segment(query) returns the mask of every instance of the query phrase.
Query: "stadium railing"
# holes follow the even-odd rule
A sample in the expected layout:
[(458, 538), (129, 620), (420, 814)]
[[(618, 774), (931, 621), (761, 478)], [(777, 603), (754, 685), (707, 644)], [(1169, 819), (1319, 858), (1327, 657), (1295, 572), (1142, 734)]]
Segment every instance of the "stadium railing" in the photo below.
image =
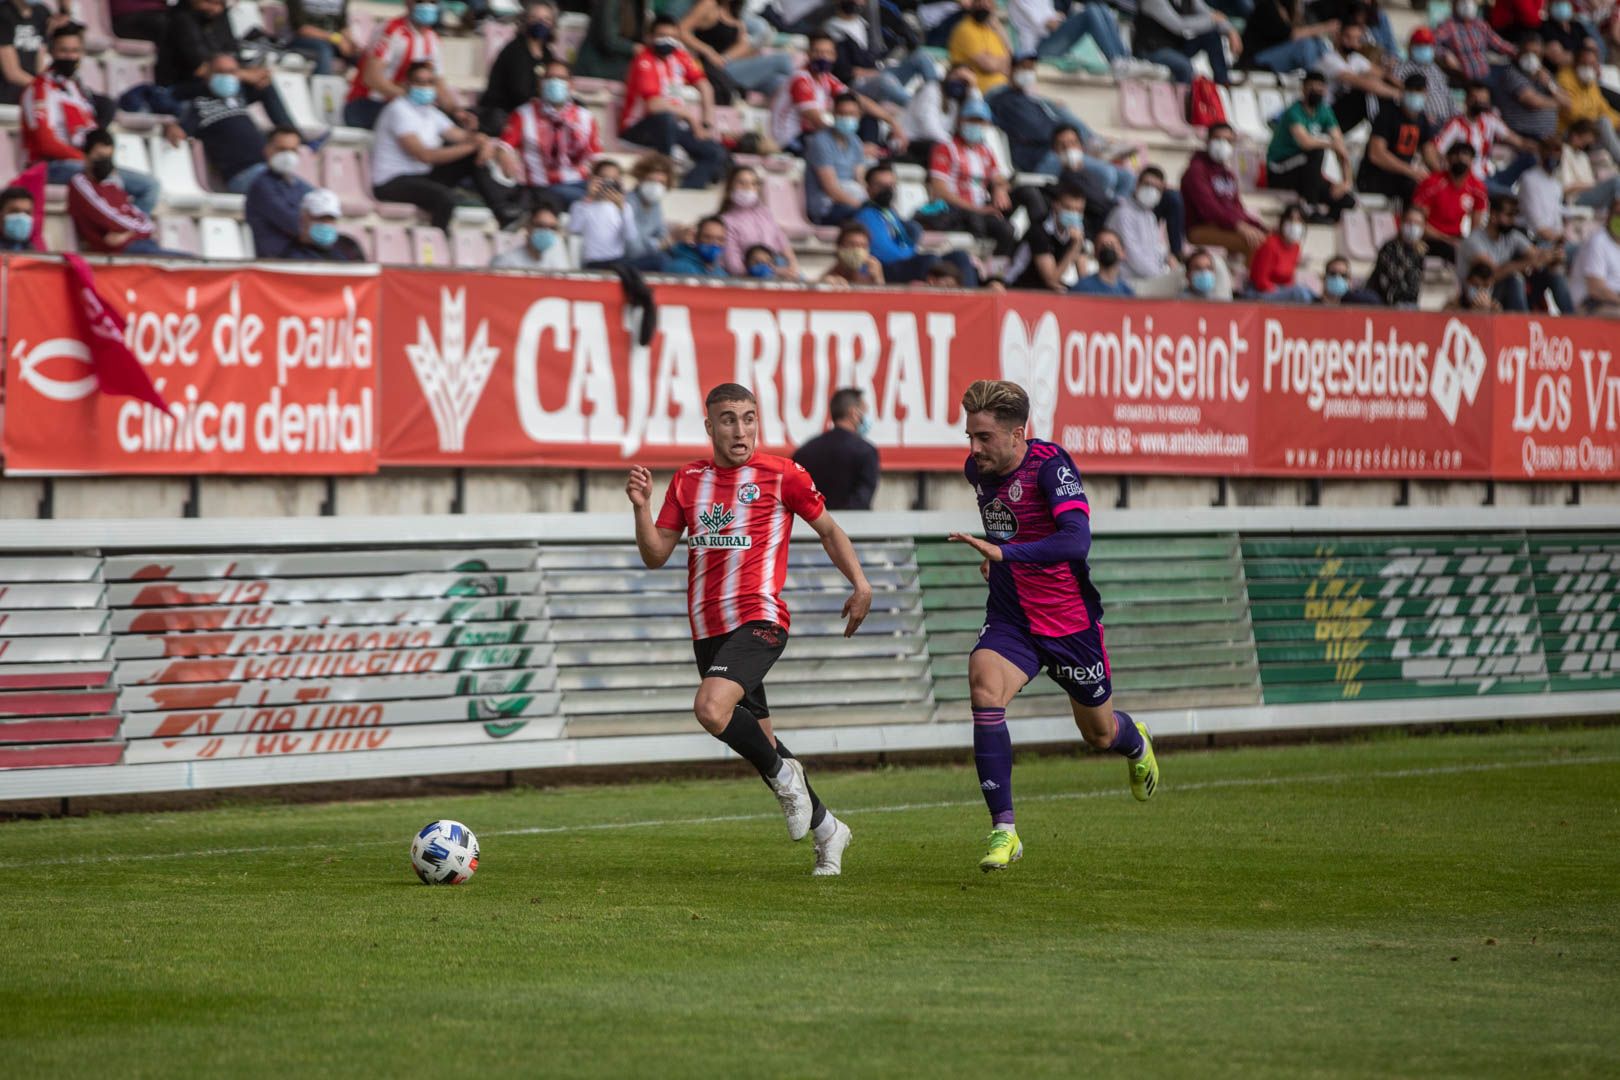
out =
[[(693, 671), (685, 612), (683, 551), (660, 571), (644, 570), (629, 539), (628, 514), (181, 521), (37, 521), (0, 523), (0, 800), (592, 765), (717, 760), (730, 753), (690, 719)], [(1098, 512), (1094, 553), (1118, 702), (1166, 736), (1612, 714), (1620, 710), (1620, 509), (1596, 507), (1420, 510), (1249, 508)], [(871, 616), (855, 638), (842, 638), (845, 584), (801, 525), (787, 578), (793, 637), (769, 684), (775, 721), (802, 755), (968, 747), (966, 663), (982, 619), (984, 592), (976, 556), (942, 537), (977, 524), (959, 513), (842, 514), (877, 592)], [(1011, 730), (1022, 746), (1076, 740), (1062, 694), (1042, 675), (1015, 702)]]

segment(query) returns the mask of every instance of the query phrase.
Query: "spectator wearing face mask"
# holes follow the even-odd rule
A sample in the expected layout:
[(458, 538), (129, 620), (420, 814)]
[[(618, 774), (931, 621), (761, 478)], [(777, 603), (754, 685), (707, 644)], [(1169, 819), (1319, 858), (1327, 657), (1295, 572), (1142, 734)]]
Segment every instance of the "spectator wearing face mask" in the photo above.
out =
[(1582, 44), (1575, 63), (1559, 72), (1557, 81), (1567, 100), (1559, 112), (1559, 135), (1565, 135), (1572, 124), (1579, 120), (1589, 120), (1595, 125), (1600, 143), (1616, 163), (1620, 163), (1620, 136), (1616, 135), (1620, 122), (1620, 112), (1609, 102), (1599, 80), (1601, 64), (1595, 39)]
[(1433, 254), (1449, 261), (1455, 259), (1459, 243), (1481, 220), (1489, 201), (1487, 190), (1472, 173), (1473, 149), (1468, 143), (1458, 142), (1448, 150), (1445, 171), (1433, 173), (1419, 185), (1411, 200), (1412, 205), (1424, 209), (1427, 219), (1425, 238)]
[(1443, 157), (1457, 142), (1468, 142), (1474, 149), (1474, 175), (1492, 189), (1504, 192), (1511, 187), (1512, 180), (1522, 169), (1516, 163), (1501, 177), (1493, 177), (1492, 153), (1495, 145), (1499, 143), (1518, 151), (1521, 156), (1534, 150), (1535, 143), (1522, 138), (1510, 130), (1493, 107), (1490, 87), (1481, 83), (1473, 83), (1466, 88), (1466, 104), (1464, 113), (1454, 116), (1436, 135), (1436, 148)]
[(981, 94), (987, 94), (1007, 83), (1011, 68), (1012, 49), (1002, 25), (993, 0), (971, 0), (967, 10), (967, 17), (958, 22), (951, 33), (948, 49), (950, 62), (954, 65), (965, 65), (973, 71)]
[(853, 93), (861, 113), (898, 126), (899, 120), (886, 109), (850, 89), (832, 72), (838, 51), (831, 37), (822, 31), (810, 37), (806, 64), (780, 87), (771, 101), (771, 134), (779, 145), (791, 152), (802, 152), (803, 140), (814, 132), (833, 126), (835, 101), (842, 95)]
[(762, 244), (782, 253), (784, 257), (784, 275), (800, 281), (803, 275), (790, 242), (777, 220), (762, 200), (763, 185), (759, 173), (751, 166), (736, 166), (727, 180), (719, 214), (725, 228), (723, 265), (726, 272), (735, 275), (743, 273), (743, 254), (751, 245)]
[(631, 176), (636, 182), (635, 188), (626, 201), (632, 212), (639, 241), (638, 250), (644, 254), (663, 253), (669, 248), (671, 240), (663, 212), (663, 202), (675, 175), (674, 163), (667, 156), (648, 152), (632, 164)]
[(1538, 34), (1526, 34), (1520, 40), (1520, 51), (1515, 64), (1498, 70), (1494, 87), (1495, 102), (1507, 126), (1518, 135), (1533, 141), (1557, 134), (1560, 109), (1568, 107), (1569, 99), (1542, 64), (1543, 45)]
[(852, 217), (866, 201), (866, 193), (860, 177), (865, 156), (865, 148), (859, 135), (860, 105), (854, 94), (844, 93), (834, 101), (834, 126), (817, 130), (804, 138), (805, 169), (804, 182), (806, 213), (812, 223), (820, 225), (837, 225)]
[(1404, 80), (1414, 73), (1424, 76), (1426, 97), (1425, 116), (1437, 130), (1458, 113), (1447, 75), (1437, 62), (1435, 35), (1426, 25), (1416, 29), (1410, 36), (1407, 60), (1397, 65), (1393, 73), (1393, 78), (1404, 85)]
[(880, 462), (878, 450), (867, 438), (872, 426), (870, 415), (862, 390), (851, 387), (835, 391), (829, 403), (830, 429), (806, 442), (793, 453), (793, 460), (808, 472), (815, 486), (825, 496), (827, 508), (833, 510), (869, 510), (880, 479)]
[(1082, 149), (1079, 133), (1074, 128), (1065, 126), (1058, 129), (1054, 136), (1049, 158), (1055, 166), (1055, 181), (1039, 185), (1024, 184), (1013, 189), (1011, 193), (1012, 206), (1025, 208), (1028, 221), (1041, 221), (1048, 216), (1051, 202), (1059, 188), (1065, 186), (1078, 188), (1086, 199), (1087, 231), (1099, 230), (1117, 202), (1111, 180), (1100, 172), (1088, 169), (1089, 159)]
[(704, 277), (730, 277), (723, 263), (723, 258), (727, 236), (727, 225), (719, 216), (711, 216), (698, 223), (693, 240), (679, 242), (672, 247), (666, 263), (667, 273)]
[(629, 263), (647, 271), (663, 269), (663, 257), (642, 252), (633, 212), (624, 191), (620, 166), (611, 158), (603, 158), (596, 163), (584, 197), (573, 205), (569, 213), (568, 232), (580, 238), (580, 259), (586, 269), (615, 269), (622, 264)]
[(155, 229), (152, 219), (133, 203), (113, 163), (114, 141), (112, 135), (102, 128), (88, 133), (84, 141), (84, 168), (69, 180), (67, 207), (82, 249), (89, 253), (143, 255), (165, 258), (192, 258), (187, 253), (164, 250), (152, 239)]
[(14, 186), (0, 192), (0, 252), (21, 253), (36, 251), (33, 241), (35, 229), (35, 203), (33, 194), (26, 188)]
[(1451, 77), (1464, 83), (1485, 82), (1491, 75), (1491, 53), (1513, 58), (1518, 51), (1480, 16), (1478, 0), (1457, 0), (1451, 7), (1450, 15), (1435, 29), (1437, 60)]
[(1116, 203), (1105, 224), (1105, 228), (1120, 238), (1126, 276), (1137, 281), (1162, 281), (1172, 275), (1178, 282), (1181, 276), (1171, 264), (1171, 250), (1166, 223), (1161, 218), (1158, 211), (1167, 197), (1179, 198), (1179, 193), (1167, 190), (1163, 172), (1154, 165), (1143, 169), (1132, 197)]
[[(1098, 138), (1069, 109), (1035, 93), (1037, 78), (1035, 56), (1026, 54), (1017, 57), (1010, 84), (986, 98), (995, 125), (1006, 135), (1012, 167), (1018, 171), (1055, 175), (1063, 170), (1088, 172), (1096, 177), (1106, 195), (1105, 202), (1129, 194), (1135, 182), (1129, 170), (1112, 165), (1101, 156), (1085, 153), (1085, 145), (1099, 146)], [(1069, 132), (1059, 146), (1059, 134)]]
[(519, 32), (503, 47), (490, 67), (486, 87), (480, 96), (478, 110), (485, 133), (497, 135), (506, 130), (509, 117), (515, 111), (542, 95), (542, 68), (550, 78), (551, 44), (554, 37), (557, 12), (551, 0), (528, 0), (524, 8), (524, 20)]
[(992, 239), (997, 254), (1011, 254), (1015, 234), (1005, 218), (1012, 206), (1008, 185), (987, 142), (991, 113), (982, 101), (970, 100), (962, 109), (955, 139), (934, 146), (929, 168), (929, 189), (932, 200), (915, 215), (924, 228), (940, 231), (965, 231), (976, 237)]
[(951, 250), (939, 256), (920, 252), (917, 245), (923, 227), (901, 217), (894, 209), (897, 181), (893, 166), (880, 162), (867, 170), (865, 180), (868, 199), (852, 220), (864, 225), (868, 231), (872, 253), (880, 262), (886, 280), (891, 283), (905, 283), (923, 280), (939, 263), (949, 263), (955, 268), (958, 282), (966, 282), (969, 288), (978, 285), (977, 269), (968, 253), (960, 250)]
[(1373, 124), (1371, 136), (1356, 179), (1357, 191), (1382, 195), (1404, 202), (1410, 200), (1415, 189), (1431, 172), (1438, 171), (1441, 163), (1433, 141), (1435, 130), (1425, 114), (1426, 98), (1424, 76), (1414, 73), (1406, 78), (1400, 106), (1382, 108)]
[(1201, 301), (1231, 300), (1230, 289), (1223, 290), (1219, 270), (1220, 265), (1212, 253), (1203, 249), (1196, 249), (1189, 254), (1186, 264), (1186, 287), (1181, 294), (1182, 299)]
[(1072, 287), (1065, 280), (1078, 277), (1085, 246), (1084, 219), (1085, 200), (1080, 190), (1071, 184), (1059, 188), (1048, 215), (1029, 228), (1015, 250), (1005, 275), (1013, 288), (1065, 293)]
[(962, 105), (970, 99), (980, 98), (972, 70), (964, 65), (953, 65), (939, 83), (925, 83), (914, 96), (911, 105), (903, 111), (900, 118), (903, 131), (910, 141), (906, 159), (926, 165), (935, 144), (953, 139)]
[(1489, 263), (1482, 261), (1471, 266), (1457, 293), (1446, 305), (1444, 310), (1450, 312), (1480, 314), (1492, 314), (1501, 312), (1502, 308), (1495, 296), (1492, 284), (1493, 270)]
[[(426, 63), (435, 74), (443, 70), (443, 58), (440, 38), (435, 29), (440, 19), (440, 7), (436, 0), (416, 0), (408, 6), (406, 13), (387, 22), (377, 34), (355, 71), (344, 112), (344, 125), (352, 127), (373, 128), (387, 104), (407, 96), (410, 71), (414, 65)], [(435, 75), (435, 101), (465, 126), (473, 126), (476, 119), (470, 112), (460, 107), (459, 100), (448, 85)]]
[(775, 251), (764, 245), (753, 245), (744, 255), (745, 269), (744, 276), (754, 280), (767, 281), (777, 279), (778, 256)]
[(248, 110), (249, 102), (242, 93), (237, 61), (233, 55), (222, 53), (213, 57), (206, 91), (182, 102), (177, 122), (166, 124), (165, 135), (171, 145), (182, 146), (188, 136), (195, 137), (202, 143), (205, 159), (225, 183), (231, 193), (244, 195), (267, 169), (264, 151), (264, 138)]
[(493, 268), (559, 272), (579, 269), (573, 263), (568, 247), (561, 234), (558, 211), (555, 205), (543, 199), (530, 213), (524, 244), (495, 256), (491, 264)]
[(1551, 70), (1560, 70), (1572, 64), (1582, 49), (1589, 43), (1595, 48), (1599, 48), (1597, 38), (1589, 27), (1577, 18), (1574, 4), (1569, 0), (1552, 0), (1547, 6), (1547, 17), (1540, 27), (1539, 33), (1544, 45), (1544, 61)]
[[(687, 188), (708, 188), (722, 173), (727, 154), (713, 135), (714, 91), (696, 60), (680, 45), (675, 21), (665, 15), (653, 18), (648, 44), (637, 50), (625, 79), (625, 100), (619, 119), (619, 138), (669, 156), (678, 145), (693, 162), (681, 185)], [(682, 87), (695, 87), (701, 100), (696, 111), (678, 93)]]
[(1388, 79), (1366, 55), (1366, 28), (1358, 22), (1346, 22), (1339, 25), (1333, 48), (1317, 62), (1316, 67), (1327, 79), (1329, 99), (1342, 132), (1349, 133), (1391, 103), (1399, 103), (1402, 93), (1401, 85)]
[(1488, 265), (1492, 270), (1490, 281), (1494, 296), (1504, 311), (1524, 313), (1530, 310), (1532, 300), (1541, 308), (1543, 295), (1550, 297), (1559, 312), (1573, 311), (1574, 305), (1566, 279), (1558, 269), (1562, 256), (1561, 244), (1537, 248), (1518, 228), (1519, 204), (1515, 196), (1493, 198), (1485, 227), (1473, 230), (1461, 244), (1458, 259), (1459, 278), (1463, 266)]
[(1564, 147), (1558, 138), (1549, 138), (1540, 145), (1537, 166), (1526, 171), (1519, 180), (1516, 188), (1523, 220), (1537, 239), (1547, 243), (1561, 241), (1564, 234), (1564, 189), (1560, 177)]
[(1325, 306), (1351, 305), (1376, 306), (1381, 304), (1381, 298), (1369, 289), (1355, 287), (1351, 277), (1351, 268), (1349, 260), (1341, 256), (1334, 256), (1326, 265), (1322, 281), (1323, 289), (1318, 302)]
[(273, 130), (265, 140), (264, 153), (266, 168), (247, 190), (244, 210), (245, 218), (253, 235), (255, 254), (261, 258), (282, 258), (290, 246), (297, 242), (301, 234), (300, 217), (303, 199), (314, 187), (297, 174), (301, 159), (302, 137), (296, 128), (282, 127)]
[(1249, 265), (1249, 293), (1262, 299), (1277, 302), (1310, 303), (1316, 300), (1315, 294), (1295, 279), (1301, 254), (1305, 228), (1304, 216), (1297, 204), (1284, 210), (1278, 228), (1269, 234), (1254, 254)]
[(1261, 221), (1247, 210), (1242, 203), (1239, 182), (1231, 167), (1236, 155), (1236, 135), (1229, 124), (1219, 123), (1209, 127), (1207, 148), (1192, 157), (1182, 177), (1181, 194), (1186, 208), (1187, 238), (1195, 244), (1216, 246), (1251, 256), (1264, 240), (1266, 233)]
[(1425, 241), (1427, 230), (1427, 215), (1421, 207), (1413, 206), (1406, 209), (1397, 235), (1380, 247), (1372, 271), (1367, 280), (1367, 289), (1377, 295), (1385, 306), (1415, 308), (1419, 302), (1428, 247)]
[(330, 190), (317, 188), (306, 193), (301, 203), (299, 237), (284, 252), (281, 257), (294, 260), (356, 263), (366, 261), (366, 257), (356, 241), (340, 232), (339, 225), (342, 214), (341, 200)]
[(1134, 297), (1135, 293), (1125, 276), (1122, 243), (1118, 235), (1105, 229), (1096, 234), (1093, 241), (1093, 255), (1097, 269), (1091, 274), (1080, 279), (1070, 291), (1082, 295), (1125, 297)]
[(1620, 175), (1610, 176), (1601, 182), (1597, 181), (1590, 152), (1597, 144), (1596, 125), (1589, 120), (1579, 120), (1572, 124), (1564, 139), (1559, 178), (1563, 186), (1566, 198), (1577, 205), (1604, 211), (1620, 193)]
[(1272, 138), (1267, 151), (1267, 187), (1296, 192), (1310, 208), (1312, 216), (1321, 221), (1337, 222), (1343, 211), (1353, 207), (1355, 200), (1348, 180), (1329, 181), (1324, 172), (1326, 156), (1330, 151), (1340, 164), (1340, 177), (1347, 178), (1353, 175), (1348, 152), (1333, 112), (1326, 103), (1325, 78), (1318, 73), (1308, 73), (1304, 78), (1302, 98), (1288, 107), (1274, 125)]
[(1620, 198), (1607, 207), (1607, 214), (1599, 217), (1599, 227), (1582, 246), (1571, 272), (1571, 295), (1577, 310), (1584, 314), (1610, 318), (1620, 317)]
[(538, 96), (512, 110), (500, 140), (511, 148), (517, 163), (517, 182), (526, 188), (531, 199), (543, 194), (554, 204), (566, 209), (583, 197), (592, 168), (602, 151), (599, 127), (593, 113), (573, 99), (568, 66), (558, 59), (546, 62)]
[[(84, 139), (113, 117), (112, 103), (88, 92), (77, 76), (83, 53), (83, 30), (70, 23), (53, 31), (50, 44), (51, 66), (23, 93), (19, 107), (23, 144), (28, 165), (46, 162), (48, 184), (65, 184), (84, 167)], [(156, 206), (161, 191), (153, 177), (125, 168), (118, 171), (123, 185), (135, 205), (147, 214)]]
[(821, 284), (852, 286), (868, 286), (885, 284), (881, 263), (871, 254), (870, 236), (865, 227), (857, 222), (849, 221), (840, 227), (835, 250), (835, 262), (820, 279)]

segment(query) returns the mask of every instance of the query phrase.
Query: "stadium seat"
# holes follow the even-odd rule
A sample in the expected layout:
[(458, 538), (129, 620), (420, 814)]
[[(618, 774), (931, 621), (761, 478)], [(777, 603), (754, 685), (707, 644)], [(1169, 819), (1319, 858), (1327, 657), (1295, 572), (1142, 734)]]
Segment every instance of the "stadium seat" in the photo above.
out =
[(116, 99), (132, 87), (152, 82), (153, 65), (152, 60), (115, 53), (104, 58), (106, 74), (106, 86), (108, 95)]
[(322, 184), (340, 196), (345, 216), (364, 216), (372, 211), (374, 203), (370, 194), (369, 175), (364, 155), (358, 147), (328, 144), (320, 151)]
[(997, 167), (1003, 176), (1011, 176), (1015, 171), (1012, 167), (1009, 144), (1005, 133), (998, 127), (986, 125), (988, 133), (987, 143), (992, 151)]
[(491, 65), (502, 50), (516, 35), (516, 26), (512, 23), (500, 20), (489, 19), (484, 21), (480, 26), (484, 47), (484, 62), (486, 69)]
[(374, 43), (375, 36), (383, 24), (384, 20), (375, 9), (369, 9), (362, 5), (350, 5), (348, 17), (350, 34), (358, 45), (363, 49)]
[(94, 93), (107, 94), (107, 79), (106, 70), (100, 59), (88, 56), (81, 59), (78, 71), (78, 78), (85, 88)]
[(108, 6), (105, 0), (83, 0), (75, 6), (75, 18), (85, 28), (84, 46), (87, 52), (99, 54), (112, 47), (114, 39)]
[(1352, 260), (1366, 262), (1376, 258), (1377, 246), (1373, 240), (1372, 224), (1365, 211), (1359, 208), (1353, 208), (1343, 213), (1339, 227), (1339, 253)]
[(153, 174), (160, 184), (165, 204), (176, 208), (196, 210), (201, 208), (208, 202), (208, 194), (204, 189), (195, 170), (194, 146), (190, 141), (174, 147), (161, 132), (154, 132), (146, 138)]
[(1259, 114), (1261, 121), (1267, 128), (1267, 140), (1269, 140), (1269, 128), (1286, 108), (1287, 104), (1280, 89), (1274, 88), (1260, 88), (1256, 91), (1259, 108)]
[(256, 32), (260, 35), (268, 36), (269, 32), (257, 0), (234, 0), (226, 10), (231, 31), (239, 41), (245, 41)]
[(908, 221), (917, 210), (928, 203), (929, 195), (925, 184), (914, 181), (902, 181), (897, 183), (894, 207), (895, 212)]
[(362, 252), (367, 262), (375, 262), (375, 241), (372, 229), (365, 227), (346, 227), (340, 225), (340, 231), (354, 240)]
[(325, 130), (328, 125), (322, 121), (316, 112), (307, 77), (299, 73), (277, 70), (272, 73), (272, 81), (295, 124), (306, 134), (314, 134)]
[(160, 246), (172, 250), (187, 252), (194, 255), (201, 255), (201, 243), (198, 229), (195, 219), (187, 215), (168, 213), (160, 216), (157, 220), (157, 241)]
[(452, 228), (451, 246), (454, 264), (462, 268), (474, 268), (487, 267), (494, 253), (494, 245), (490, 234), (483, 229), (469, 228)]
[(1119, 108), (1123, 126), (1129, 129), (1144, 131), (1154, 129), (1155, 125), (1152, 114), (1150, 96), (1147, 84), (1136, 80), (1124, 80), (1119, 83)]
[(227, 218), (215, 216), (205, 216), (199, 222), (201, 252), (205, 259), (218, 260), (242, 261), (250, 257), (239, 223)]
[(122, 168), (148, 174), (152, 174), (152, 165), (146, 139), (142, 136), (133, 132), (120, 131), (114, 134), (114, 154), (117, 165)]
[(314, 111), (322, 124), (332, 127), (341, 125), (349, 87), (349, 79), (335, 75), (314, 75), (309, 78), (310, 91)]
[(802, 203), (802, 188), (776, 174), (766, 174), (764, 178), (764, 202), (791, 242), (798, 242), (812, 235), (813, 230), (805, 215)]
[(1257, 142), (1269, 142), (1271, 132), (1262, 119), (1256, 93), (1253, 88), (1245, 86), (1237, 86), (1230, 89), (1231, 106), (1228, 112), (1228, 116), (1235, 130), (1244, 138)]
[(1185, 103), (1182, 88), (1175, 83), (1157, 82), (1150, 85), (1149, 96), (1153, 125), (1175, 139), (1190, 140), (1196, 137), (1198, 133), (1185, 121)]
[(1372, 241), (1375, 251), (1397, 235), (1399, 228), (1398, 218), (1391, 212), (1386, 209), (1378, 211), (1368, 210), (1369, 219), (1371, 226)]
[(411, 239), (405, 226), (392, 223), (381, 223), (374, 228), (375, 260), (381, 265), (410, 265), (412, 261)]
[(299, 163), (295, 174), (313, 186), (324, 186), (320, 169), (320, 162), (317, 154), (306, 146), (300, 146), (299, 151)]
[(526, 234), (520, 232), (504, 231), (495, 235), (494, 242), (494, 254), (504, 254), (522, 248), (527, 241)]
[(20, 172), (23, 160), (19, 151), (18, 136), (16, 132), (8, 130), (0, 130), (0, 176), (8, 181)]
[(432, 267), (448, 267), (454, 264), (449, 241), (440, 229), (430, 226), (416, 226), (410, 232), (413, 261), (417, 266)]
[(589, 28), (589, 15), (576, 12), (564, 12), (559, 15), (556, 25), (554, 47), (572, 64)]

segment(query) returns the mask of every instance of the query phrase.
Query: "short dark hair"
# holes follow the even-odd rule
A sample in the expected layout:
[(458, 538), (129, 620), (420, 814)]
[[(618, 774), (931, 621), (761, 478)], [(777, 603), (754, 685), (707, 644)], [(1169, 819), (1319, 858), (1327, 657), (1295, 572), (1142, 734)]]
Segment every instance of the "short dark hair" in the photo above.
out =
[(1139, 180), (1154, 178), (1158, 179), (1161, 183), (1166, 182), (1166, 177), (1164, 171), (1157, 166), (1150, 165), (1142, 169), (1139, 175)]
[(678, 22), (672, 17), (664, 13), (657, 13), (651, 19), (648, 24), (649, 34), (661, 26), (678, 27)]
[(87, 134), (82, 144), (82, 150), (87, 152), (98, 147), (105, 146), (110, 149), (115, 147), (115, 141), (112, 134), (106, 128), (97, 128)]
[(1083, 142), (1078, 129), (1072, 125), (1066, 124), (1062, 124), (1054, 129), (1050, 140), (1050, 144), (1055, 144), (1059, 136), (1068, 133), (1072, 133)]
[(558, 202), (548, 195), (543, 194), (538, 196), (529, 211), (528, 217), (531, 222), (540, 212), (548, 212), (555, 216), (560, 216), (561, 211)]
[(1520, 206), (1520, 201), (1517, 195), (1507, 192), (1491, 196), (1489, 203), (1489, 208), (1492, 213), (1500, 213), (1511, 208), (1516, 213)]
[(896, 175), (893, 166), (886, 162), (880, 161), (872, 166), (866, 171), (865, 176), (866, 181), (870, 182), (873, 177), (879, 174), (883, 174)]
[(963, 280), (961, 269), (956, 263), (940, 260), (931, 265), (925, 275), (925, 279), (937, 277), (947, 278), (960, 287)]
[(1213, 138), (1218, 134), (1236, 134), (1233, 128), (1230, 124), (1223, 121), (1219, 121), (1208, 126), (1208, 138)]
[(753, 244), (745, 251), (743, 260), (745, 265), (752, 261), (756, 255), (763, 254), (774, 266), (777, 259), (776, 252), (769, 246), (762, 244)]
[(274, 127), (271, 131), (266, 134), (265, 138), (267, 142), (271, 139), (281, 136), (291, 136), (297, 139), (302, 145), (303, 139), (302, 132), (297, 128), (293, 126), (284, 124)]
[(1537, 31), (1527, 31), (1520, 34), (1517, 43), (1521, 49), (1529, 45), (1540, 45), (1544, 44), (1542, 36)]
[(720, 384), (711, 389), (705, 399), (705, 405), (706, 409), (725, 402), (744, 402), (757, 404), (757, 400), (752, 391), (738, 383), (729, 382)]
[(807, 36), (806, 49), (807, 51), (820, 41), (825, 41), (836, 46), (836, 42), (832, 36), (824, 30), (817, 30)]
[(1084, 202), (1086, 197), (1084, 188), (1076, 180), (1071, 179), (1060, 182), (1055, 193), (1055, 199), (1078, 199)]
[(860, 406), (863, 398), (863, 393), (860, 389), (852, 387), (846, 387), (838, 389), (831, 397), (829, 403), (829, 412), (832, 420), (836, 422), (848, 418), (853, 410)]
[(1415, 71), (1408, 74), (1403, 81), (1403, 88), (1410, 91), (1426, 91), (1428, 87), (1428, 79), (1420, 72)]
[(69, 37), (83, 37), (85, 31), (83, 26), (76, 22), (69, 22), (55, 29), (50, 35), (50, 42), (54, 44), (58, 40)]
[(0, 205), (19, 199), (25, 199), (32, 204), (34, 200), (34, 195), (29, 189), (19, 186), (11, 186), (0, 191)]
[(700, 234), (703, 229), (711, 224), (717, 225), (723, 229), (727, 228), (726, 227), (724, 220), (716, 215), (711, 215), (700, 219), (694, 229), (694, 235)]
[(1305, 74), (1302, 80), (1302, 84), (1319, 83), (1326, 84), (1326, 77), (1322, 72), (1315, 70), (1308, 70)]
[(1492, 88), (1487, 82), (1479, 80), (1471, 80), (1466, 84), (1465, 93), (1483, 92), (1490, 93)]
[(834, 108), (847, 104), (853, 104), (859, 107), (860, 103), (860, 99), (858, 95), (854, 93), (846, 91), (834, 96), (833, 103)]
[(1597, 126), (1594, 120), (1590, 118), (1582, 118), (1573, 121), (1566, 132), (1566, 137), (1573, 135), (1595, 135), (1597, 131)]
[(1449, 147), (1446, 152), (1447, 156), (1459, 153), (1464, 154), (1470, 157), (1476, 156), (1476, 151), (1473, 145), (1466, 139), (1460, 139)]
[(593, 164), (591, 168), (591, 172), (592, 176), (600, 176), (606, 168), (610, 167), (617, 170), (622, 174), (622, 167), (617, 160), (604, 156), (597, 159)]
[(836, 242), (841, 244), (848, 236), (858, 236), (870, 243), (871, 235), (867, 227), (858, 221), (847, 220), (839, 228)]
[(422, 60), (418, 60), (410, 63), (407, 67), (405, 73), (405, 79), (408, 81), (420, 71), (425, 69), (430, 72), (434, 72), (434, 65), (430, 61)]
[(1479, 259), (1474, 261), (1469, 265), (1464, 278), (1470, 281), (1481, 276), (1488, 278), (1494, 276), (1495, 270), (1491, 262), (1484, 259)]

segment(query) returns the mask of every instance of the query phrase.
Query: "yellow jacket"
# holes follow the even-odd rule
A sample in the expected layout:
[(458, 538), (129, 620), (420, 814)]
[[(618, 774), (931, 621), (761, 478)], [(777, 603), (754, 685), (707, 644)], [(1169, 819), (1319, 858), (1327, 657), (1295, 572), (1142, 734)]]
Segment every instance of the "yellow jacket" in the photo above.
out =
[(1590, 84), (1582, 84), (1573, 65), (1565, 68), (1557, 74), (1557, 83), (1571, 99), (1570, 107), (1560, 109), (1559, 124), (1559, 134), (1563, 136), (1574, 121), (1581, 119), (1598, 120), (1605, 117), (1620, 128), (1620, 112), (1610, 105), (1603, 95), (1600, 84), (1596, 81)]

